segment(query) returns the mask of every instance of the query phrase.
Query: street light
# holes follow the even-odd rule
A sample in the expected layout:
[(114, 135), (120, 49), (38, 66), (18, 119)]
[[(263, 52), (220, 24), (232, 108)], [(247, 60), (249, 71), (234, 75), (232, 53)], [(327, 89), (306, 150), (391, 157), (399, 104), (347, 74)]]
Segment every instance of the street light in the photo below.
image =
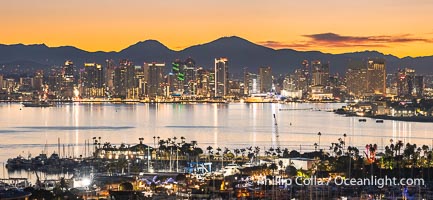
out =
[(321, 135), (321, 131), (320, 133), (319, 131), (317, 135), (319, 136), (319, 144), (318, 142), (319, 149), (320, 151), (320, 140), (322, 133)]

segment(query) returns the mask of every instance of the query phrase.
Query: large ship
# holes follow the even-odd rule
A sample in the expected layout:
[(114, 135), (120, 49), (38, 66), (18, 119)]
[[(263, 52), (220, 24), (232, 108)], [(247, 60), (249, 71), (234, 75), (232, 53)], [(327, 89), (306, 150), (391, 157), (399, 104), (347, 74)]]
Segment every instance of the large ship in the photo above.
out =
[(34, 94), (34, 96), (39, 96), (35, 98), (34, 97), (32, 102), (24, 102), (23, 105), (25, 107), (50, 107), (54, 106), (54, 104), (48, 101), (48, 87), (46, 84), (43, 88), (42, 92), (39, 94)]
[(33, 102), (24, 102), (23, 105), (25, 107), (51, 107), (55, 105), (51, 103), (46, 101), (35, 101)]

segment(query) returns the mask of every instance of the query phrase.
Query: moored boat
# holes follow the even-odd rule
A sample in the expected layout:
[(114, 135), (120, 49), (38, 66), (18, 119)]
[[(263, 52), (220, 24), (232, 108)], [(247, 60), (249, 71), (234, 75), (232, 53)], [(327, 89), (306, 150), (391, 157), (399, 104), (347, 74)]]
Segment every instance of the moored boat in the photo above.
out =
[(25, 107), (51, 107), (55, 105), (49, 102), (43, 101), (39, 101), (41, 102), (24, 102), (23, 105)]

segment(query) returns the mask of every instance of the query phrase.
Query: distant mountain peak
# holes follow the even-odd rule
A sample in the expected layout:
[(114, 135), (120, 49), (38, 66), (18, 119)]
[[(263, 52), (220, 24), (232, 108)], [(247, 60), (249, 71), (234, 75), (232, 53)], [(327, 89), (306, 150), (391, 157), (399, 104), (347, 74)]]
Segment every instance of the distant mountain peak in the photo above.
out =
[(276, 73), (288, 73), (301, 66), (302, 61), (307, 60), (315, 60), (317, 59), (331, 63), (331, 71), (343, 73), (346, 69), (348, 60), (360, 60), (377, 57), (384, 57), (387, 61), (387, 68), (392, 72), (395, 68), (403, 66), (413, 66), (420, 73), (431, 73), (431, 63), (433, 63), (433, 56), (399, 58), (392, 55), (386, 55), (380, 52), (373, 50), (337, 54), (325, 53), (318, 51), (301, 51), (290, 49), (282, 49), (276, 50), (260, 45), (238, 36), (225, 36), (209, 42), (188, 47), (182, 50), (176, 51), (170, 49), (159, 41), (151, 39), (138, 42), (118, 52), (106, 52), (100, 51), (94, 52), (90, 52), (79, 49), (72, 46), (52, 47), (48, 47), (44, 44), (37, 44), (27, 45), (23, 44), (5, 45), (0, 45), (0, 67), (2, 63), (11, 67), (21, 64), (21, 66), (48, 66), (61, 65), (65, 59), (70, 59), (77, 63), (83, 63), (89, 61), (103, 63), (108, 59), (116, 60), (126, 58), (135, 63), (152, 62), (171, 62), (176, 59), (184, 59), (191, 57), (200, 66), (206, 68), (212, 68), (214, 65), (214, 58), (219, 57), (228, 57), (230, 60), (230, 71), (233, 73), (239, 72), (245, 67), (255, 73), (260, 66), (271, 66)]
[(120, 51), (122, 52), (127, 51), (144, 50), (153, 49), (153, 50), (157, 49), (162, 50), (170, 50), (169, 48), (160, 42), (156, 40), (150, 39), (152, 40), (147, 40), (138, 42)]

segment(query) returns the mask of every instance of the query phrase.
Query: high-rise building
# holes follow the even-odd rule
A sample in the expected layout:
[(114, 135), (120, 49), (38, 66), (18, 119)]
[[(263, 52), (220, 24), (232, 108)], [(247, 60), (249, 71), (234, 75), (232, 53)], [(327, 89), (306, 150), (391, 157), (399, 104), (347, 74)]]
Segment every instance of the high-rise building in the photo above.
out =
[(307, 96), (309, 89), (309, 81), (310, 83), (308, 76), (306, 76), (305, 71), (302, 69), (296, 69), (294, 73), (293, 81), (295, 86), (294, 90), (301, 90), (303, 95), (306, 96)]
[(349, 67), (346, 72), (346, 85), (348, 94), (349, 94), (355, 97), (360, 97), (364, 96), (366, 91), (367, 91), (367, 69), (363, 63), (353, 63), (352, 61), (352, 66), (349, 66)]
[(129, 98), (130, 94), (135, 92), (131, 90), (136, 90), (137, 87), (138, 89), (138, 85), (135, 79), (135, 69), (132, 62), (126, 59), (124, 59), (120, 61), (120, 66), (116, 67), (114, 70), (113, 85), (114, 83), (114, 95), (121, 98)]
[(72, 61), (68, 60), (67, 60), (64, 65), (63, 70), (64, 68), (64, 77), (70, 79), (74, 79), (74, 65)]
[(245, 86), (247, 89), (248, 87), (248, 92), (251, 96), (251, 94), (256, 94), (260, 93), (260, 75), (259, 75), (252, 73), (248, 73), (248, 80), (246, 85)]
[(424, 90), (425, 86), (424, 81), (424, 76), (416, 75), (418, 76), (415, 76), (414, 82), (415, 96), (419, 98), (422, 98), (424, 95)]
[[(295, 88), (291, 90), (301, 90), (303, 95), (304, 96), (308, 96), (309, 91), (310, 87), (312, 84), (311, 72), (309, 62), (308, 60), (304, 60), (302, 63), (302, 67), (300, 69), (296, 69), (294, 73), (294, 76), (292, 80), (295, 85)], [(312, 62), (314, 63), (316, 67), (319, 67), (317, 63), (321, 61), (316, 61)]]
[(260, 93), (264, 93), (271, 92), (272, 88), (273, 81), (272, 76), (272, 72), (271, 67), (261, 67), (259, 68), (260, 84)]
[(212, 81), (210, 75), (210, 71), (202, 68), (203, 67), (201, 67), (197, 69), (196, 76), (196, 94), (197, 96), (206, 97), (210, 97), (211, 87), (210, 85)]
[(0, 74), (0, 92), (3, 88), (3, 79), (4, 79), (2, 74)]
[(215, 60), (214, 79), (214, 97), (222, 97), (228, 95), (229, 89), (229, 80), (228, 63), (228, 59), (226, 58), (218, 58), (216, 59)]
[(51, 69), (51, 70), (48, 77), (48, 81), (47, 83), (50, 91), (56, 96), (61, 95), (62, 90), (63, 78), (64, 80), (63, 74), (63, 70), (55, 69)]
[(178, 95), (183, 94), (185, 77), (184, 66), (184, 61), (183, 63), (180, 59), (176, 59), (172, 64), (172, 73), (174, 77), (174, 78), (170, 83), (170, 89), (172, 92), (173, 93), (180, 94)]
[(105, 75), (103, 71), (102, 65), (95, 63), (84, 63), (84, 69), (80, 71), (80, 92), (81, 96), (89, 98), (100, 97), (104, 97), (105, 95), (104, 80)]
[(148, 96), (151, 97), (163, 96), (165, 88), (164, 87), (164, 73), (165, 63), (158, 63), (154, 62), (152, 63), (147, 63), (148, 67)]
[(247, 69), (245, 66), (244, 71), (244, 85), (243, 90), (244, 88), (243, 94), (244, 96), (248, 96), (250, 94), (249, 91), (248, 85), (249, 81), (249, 74)]
[(184, 62), (179, 59), (176, 59), (172, 64), (172, 73), (176, 78), (171, 81), (170, 85), (170, 89), (173, 93), (190, 95), (195, 93), (195, 81), (196, 71), (195, 62), (192, 58), (188, 57)]
[(191, 94), (191, 95), (195, 94), (195, 88), (196, 72), (195, 61), (191, 58), (190, 57), (186, 59), (184, 63), (184, 73), (185, 77), (184, 84), (184, 93), (187, 94)]
[(20, 79), (18, 80), (20, 80), (19, 84), (22, 86), (26, 86), (33, 87), (34, 85), (34, 79), (31, 77), (20, 77)]
[(320, 85), (325, 87), (328, 85), (329, 81), (329, 63), (323, 63), (320, 61), (313, 61), (311, 62), (312, 74), (312, 81), (311, 85), (313, 86)]
[(115, 68), (114, 65), (114, 61), (112, 60), (107, 59), (105, 63), (105, 70), (104, 68), (105, 74), (104, 72), (105, 76), (104, 78), (105, 82), (105, 87), (108, 89), (106, 90), (112, 91), (114, 87), (113, 79), (114, 77), (114, 72)]
[(42, 91), (43, 86), (44, 82), (43, 77), (44, 77), (43, 75), (43, 71), (41, 70), (37, 70), (34, 75), (34, 81), (33, 79), (34, 83), (33, 88), (38, 91)]
[(415, 70), (410, 68), (406, 68), (402, 69), (399, 69), (397, 73), (397, 93), (399, 97), (407, 97), (409, 98), (413, 96), (416, 96), (415, 83)]
[[(135, 77), (135, 82), (136, 80), (135, 86), (138, 87), (138, 91), (133, 90), (135, 91), (133, 92), (138, 92), (138, 96), (140, 96), (140, 97), (144, 96), (146, 91), (146, 87), (148, 75), (147, 68), (146, 68), (143, 66), (136, 65), (137, 66), (134, 66), (135, 73), (134, 71)], [(135, 99), (137, 96), (134, 96)]]
[(367, 63), (367, 93), (385, 95), (386, 93), (386, 71), (385, 60), (383, 59), (369, 59)]
[(72, 61), (68, 60), (67, 60), (64, 65), (63, 68), (63, 76), (61, 93), (62, 93), (61, 97), (68, 99), (72, 99), (74, 96), (74, 85), (75, 81), (74, 70), (74, 64)]

